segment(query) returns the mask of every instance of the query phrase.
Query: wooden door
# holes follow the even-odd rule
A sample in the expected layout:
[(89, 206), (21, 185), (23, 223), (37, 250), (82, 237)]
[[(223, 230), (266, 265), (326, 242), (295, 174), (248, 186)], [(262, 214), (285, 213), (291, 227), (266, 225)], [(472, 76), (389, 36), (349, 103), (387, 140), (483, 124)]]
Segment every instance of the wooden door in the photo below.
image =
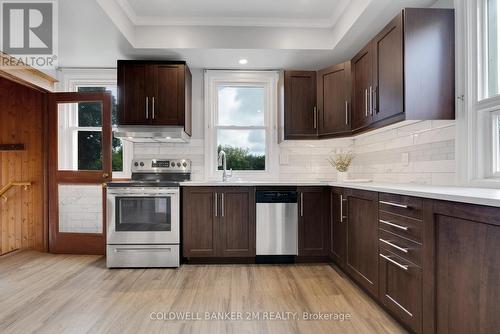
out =
[(151, 65), (151, 76), (153, 84), (152, 103), (152, 121), (154, 125), (182, 125), (181, 119), (183, 119), (184, 103), (183, 94), (184, 96), (184, 66), (173, 64), (157, 64)]
[(371, 123), (370, 98), (370, 87), (372, 84), (372, 49), (371, 51), (372, 44), (370, 43), (355, 56), (352, 60), (352, 100), (353, 106), (351, 115), (352, 125), (352, 130), (357, 130), (367, 126)]
[(220, 195), (220, 218), (219, 222), (220, 226), (219, 245), (219, 256), (224, 257), (251, 257), (255, 256), (255, 249), (256, 243), (255, 235), (256, 231), (255, 218), (255, 193), (252, 187), (236, 187), (232, 188), (225, 187), (216, 189)]
[(285, 139), (301, 139), (316, 138), (318, 131), (318, 116), (316, 106), (316, 72), (312, 71), (285, 71), (284, 78), (284, 110), (284, 123)]
[(373, 55), (374, 70), (373, 71), (373, 95), (374, 121), (386, 119), (404, 112), (404, 83), (403, 52), (403, 24), (402, 13), (394, 19), (377, 35), (373, 41), (374, 50)]
[(378, 294), (378, 224), (377, 220), (378, 216), (378, 193), (374, 192), (348, 189), (346, 191), (348, 203), (347, 238), (347, 246), (346, 269), (351, 276), (355, 280), (373, 296), (376, 298)]
[(220, 213), (218, 202), (220, 196), (213, 187), (183, 187), (183, 199), (182, 203), (183, 211), (182, 225), (183, 253), (183, 257), (215, 257), (217, 252), (218, 228), (218, 217)]
[(351, 88), (350, 79), (351, 73), (350, 62), (345, 63), (333, 66), (318, 72), (318, 83), (317, 87), (318, 91), (317, 98), (318, 103), (319, 125), (319, 134), (322, 136), (337, 135), (350, 131), (350, 107), (351, 109), (350, 92)]
[(344, 267), (345, 265), (347, 249), (347, 200), (343, 190), (339, 188), (333, 188), (330, 192), (330, 247), (329, 249), (330, 257), (338, 266)]
[[(105, 224), (105, 189), (102, 185), (111, 178), (111, 142), (112, 138), (111, 125), (111, 93), (50, 93), (48, 97), (49, 129), (49, 251), (53, 253), (105, 254)], [(94, 125), (89, 128), (88, 123)]]
[(298, 236), (298, 248), (299, 256), (327, 256), (327, 245), (328, 237), (326, 230), (325, 217), (326, 219), (325, 200), (325, 189), (321, 187), (298, 187), (299, 197), (299, 204), (298, 208), (299, 212), (298, 227), (299, 231)]
[(152, 121), (152, 94), (148, 94), (150, 91), (149, 67), (152, 66), (142, 63), (122, 61), (118, 61), (117, 81), (118, 87), (118, 125), (149, 125)]

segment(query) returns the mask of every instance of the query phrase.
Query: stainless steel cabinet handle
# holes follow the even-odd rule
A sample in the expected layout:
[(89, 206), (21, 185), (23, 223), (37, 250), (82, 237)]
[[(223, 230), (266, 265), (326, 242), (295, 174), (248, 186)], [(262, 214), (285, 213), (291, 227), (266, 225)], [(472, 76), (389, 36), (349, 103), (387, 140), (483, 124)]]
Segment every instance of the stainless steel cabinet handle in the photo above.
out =
[(343, 212), (343, 195), (340, 195), (340, 222), (343, 222), (343, 217), (344, 219)]
[(373, 115), (373, 90), (372, 86), (370, 86), (369, 91), (369, 103), (370, 115), (374, 116)]
[(348, 102), (346, 99), (345, 104), (345, 124), (347, 125), (349, 124), (348, 117), (348, 111), (349, 105), (348, 107)]
[(408, 253), (408, 248), (404, 248), (394, 244), (391, 242), (381, 238), (379, 238), (379, 242), (380, 241), (388, 245), (405, 253)]
[(300, 205), (301, 217), (303, 216), (303, 193), (301, 193), (300, 196), (300, 203), (301, 201)]
[(215, 193), (215, 202), (214, 200), (215, 206), (215, 217), (219, 216), (218, 215), (218, 195), (219, 194)]
[(408, 227), (404, 226), (403, 226), (389, 222), (390, 221), (382, 220), (380, 218), (379, 222), (396, 228), (406, 231), (408, 230)]
[(368, 89), (365, 89), (365, 117), (368, 117)]
[(116, 253), (123, 252), (152, 252), (165, 251), (170, 252), (173, 250), (170, 248), (117, 248), (114, 250)]
[(145, 99), (145, 105), (146, 119), (149, 119), (149, 99), (147, 96)]
[(221, 217), (224, 217), (224, 210), (225, 212), (224, 205), (224, 193), (221, 193)]
[(380, 256), (381, 257), (390, 262), (401, 268), (401, 269), (408, 270), (409, 266), (407, 265), (403, 265), (392, 259), (387, 256), (383, 255), (384, 254), (379, 254)]
[(313, 109), (314, 117), (314, 129), (318, 128), (317, 127), (317, 108), (316, 105)]
[(408, 207), (408, 205), (405, 205), (392, 202), (383, 201), (379, 201), (380, 204), (384, 204), (396, 207), (403, 208), (407, 209)]
[(152, 119), (155, 119), (155, 97), (152, 97)]

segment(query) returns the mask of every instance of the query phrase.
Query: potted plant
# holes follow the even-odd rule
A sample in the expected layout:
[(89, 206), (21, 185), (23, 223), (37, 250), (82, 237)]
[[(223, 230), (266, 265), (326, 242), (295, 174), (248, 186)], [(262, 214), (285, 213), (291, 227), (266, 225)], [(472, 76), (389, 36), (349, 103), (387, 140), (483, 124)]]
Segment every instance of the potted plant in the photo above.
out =
[(347, 180), (347, 173), (350, 166), (354, 158), (354, 154), (352, 152), (349, 152), (345, 153), (338, 153), (328, 159), (328, 160), (332, 167), (334, 167), (338, 172), (337, 177), (337, 181), (340, 182)]

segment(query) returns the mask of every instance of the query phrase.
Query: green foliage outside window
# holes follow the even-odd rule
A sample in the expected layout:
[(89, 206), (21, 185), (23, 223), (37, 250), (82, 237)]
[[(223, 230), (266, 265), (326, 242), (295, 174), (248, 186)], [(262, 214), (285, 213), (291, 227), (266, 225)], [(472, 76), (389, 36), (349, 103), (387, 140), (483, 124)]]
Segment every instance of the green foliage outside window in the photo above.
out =
[[(218, 145), (218, 153), (222, 150), (226, 153), (226, 157), (227, 169), (240, 170), (265, 170), (265, 155), (257, 155), (250, 153), (248, 149), (226, 145)], [(224, 168), (220, 167), (217, 169), (221, 170)]]
[[(102, 170), (101, 141), (102, 137), (100, 132), (92, 131), (78, 131), (78, 170)], [(93, 102), (78, 103), (78, 127), (101, 127), (102, 123), (101, 104)], [(120, 140), (113, 137), (112, 142), (112, 171), (123, 171), (123, 147)], [(77, 92), (105, 92), (107, 87), (79, 87)], [(117, 123), (117, 104), (116, 97), (112, 95), (112, 112), (111, 116), (113, 125)]]

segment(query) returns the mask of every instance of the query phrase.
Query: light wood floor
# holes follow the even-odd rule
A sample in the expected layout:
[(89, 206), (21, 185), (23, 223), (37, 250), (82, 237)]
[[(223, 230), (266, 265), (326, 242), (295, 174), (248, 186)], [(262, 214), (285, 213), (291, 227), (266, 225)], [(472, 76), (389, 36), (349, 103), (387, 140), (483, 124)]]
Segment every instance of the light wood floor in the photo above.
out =
[[(403, 329), (343, 275), (328, 265), (185, 265), (178, 269), (106, 269), (104, 258), (96, 256), (79, 256), (55, 255), (33, 252), (23, 252), (0, 257), (0, 333), (218, 333), (371, 333), (406, 333)], [(227, 321), (205, 320), (154, 321), (150, 319), (151, 313), (188, 312), (203, 319), (206, 312), (231, 312), (240, 312), (245, 319), (250, 311), (262, 317), (268, 312), (298, 312), (297, 320), (231, 320)], [(302, 319), (302, 312), (350, 313), (352, 319), (343, 321), (328, 320), (306, 321)]]

